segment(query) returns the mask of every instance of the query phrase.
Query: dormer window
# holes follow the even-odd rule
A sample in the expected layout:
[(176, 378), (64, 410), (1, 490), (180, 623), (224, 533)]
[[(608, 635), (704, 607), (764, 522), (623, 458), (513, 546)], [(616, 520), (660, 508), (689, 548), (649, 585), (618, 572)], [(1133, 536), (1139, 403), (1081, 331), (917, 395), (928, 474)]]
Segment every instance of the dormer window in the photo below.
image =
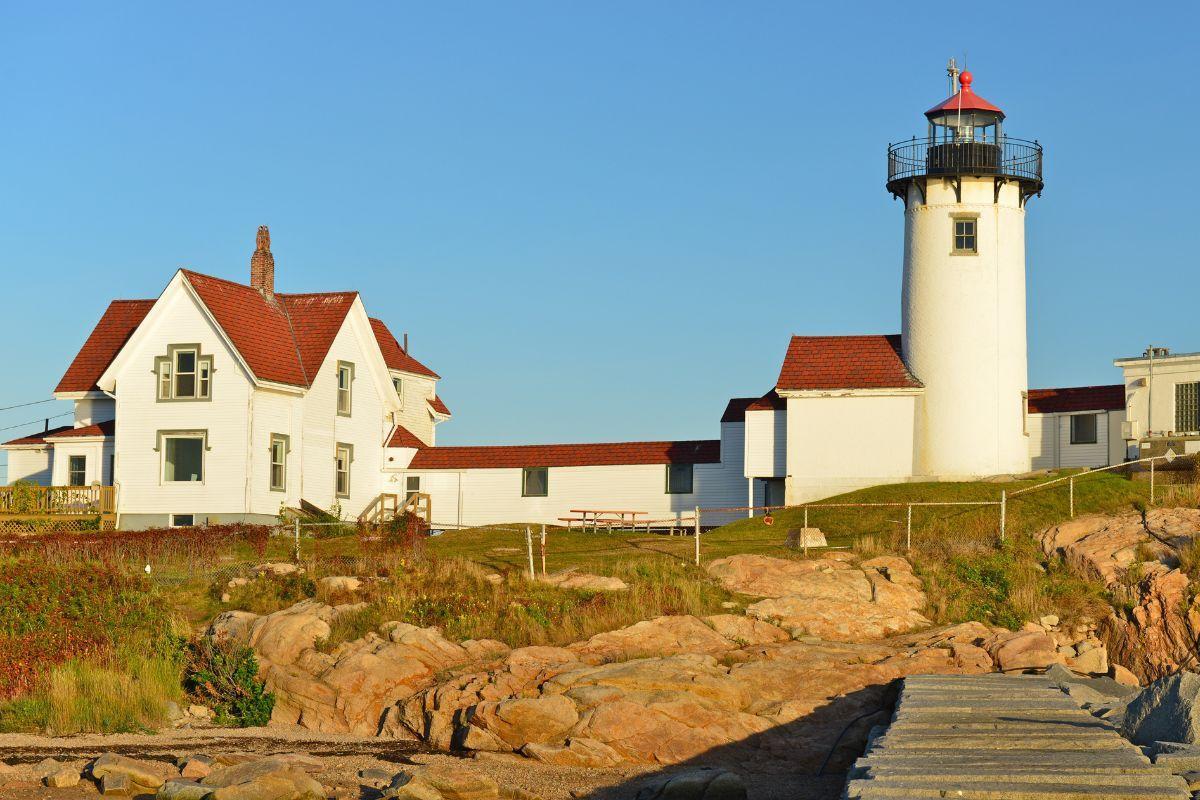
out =
[(211, 400), (212, 368), (212, 355), (203, 355), (199, 345), (170, 345), (167, 355), (156, 358), (157, 385), (157, 396), (160, 401), (193, 400)]

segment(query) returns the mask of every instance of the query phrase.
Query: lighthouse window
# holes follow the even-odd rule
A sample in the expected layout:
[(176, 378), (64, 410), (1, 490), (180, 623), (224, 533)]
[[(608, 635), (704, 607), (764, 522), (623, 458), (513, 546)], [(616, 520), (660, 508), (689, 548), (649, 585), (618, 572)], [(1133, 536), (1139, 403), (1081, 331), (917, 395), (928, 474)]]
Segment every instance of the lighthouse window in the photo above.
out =
[(953, 253), (958, 254), (977, 254), (977, 220), (973, 218), (967, 218), (955, 217), (953, 221), (954, 230), (953, 241)]

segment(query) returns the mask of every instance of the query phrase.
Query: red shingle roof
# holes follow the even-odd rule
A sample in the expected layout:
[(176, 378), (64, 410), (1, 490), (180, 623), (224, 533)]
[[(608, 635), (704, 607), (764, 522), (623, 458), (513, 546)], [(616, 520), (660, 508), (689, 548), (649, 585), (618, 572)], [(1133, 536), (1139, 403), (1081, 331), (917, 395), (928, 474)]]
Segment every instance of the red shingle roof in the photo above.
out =
[(403, 447), (420, 449), (426, 447), (425, 443), (403, 426), (397, 425), (389, 441), (387, 446), (392, 447)]
[(885, 389), (890, 388), (921, 388), (922, 384), (909, 372), (900, 355), (900, 335), (856, 335), (852, 336), (793, 336), (790, 343), (777, 383), (777, 390)]
[(352, 292), (289, 295), (276, 294), (273, 302), (253, 287), (185, 270), (185, 276), (258, 379), (299, 386), (309, 387), (358, 293)]
[(439, 375), (406, 353), (394, 336), (381, 320), (374, 318), (369, 318), (386, 364), (391, 369), (424, 375), (437, 379)]
[(435, 397), (427, 401), (432, 409), (439, 414), (447, 416), (453, 416), (444, 402), (440, 397)]
[(734, 398), (730, 400), (721, 419), (721, 422), (744, 422), (746, 411), (763, 410), (779, 410), (786, 409), (786, 401), (778, 395), (774, 388), (763, 396), (754, 398)]
[(65, 438), (99, 436), (113, 436), (115, 431), (115, 421), (111, 420), (95, 424), (81, 427), (71, 427), (43, 435), (47, 440), (56, 440)]
[(83, 392), (99, 389), (96, 385), (101, 375), (153, 306), (155, 300), (114, 300), (108, 307), (56, 387), (54, 392)]
[(720, 440), (702, 440), (698, 441), (533, 445), (436, 447), (419, 449), (410, 465), (410, 469), (460, 469), (550, 467), (720, 463)]
[(1029, 389), (1028, 394), (1028, 409), (1030, 413), (1053, 413), (1083, 411), (1118, 410), (1126, 408), (1125, 386), (1121, 384), (1109, 385), (1044, 389)]
[(69, 425), (53, 428), (48, 431), (16, 438), (3, 443), (3, 446), (14, 445), (37, 445), (46, 444), (46, 437), (51, 436), (66, 431), (70, 430), (74, 427)]

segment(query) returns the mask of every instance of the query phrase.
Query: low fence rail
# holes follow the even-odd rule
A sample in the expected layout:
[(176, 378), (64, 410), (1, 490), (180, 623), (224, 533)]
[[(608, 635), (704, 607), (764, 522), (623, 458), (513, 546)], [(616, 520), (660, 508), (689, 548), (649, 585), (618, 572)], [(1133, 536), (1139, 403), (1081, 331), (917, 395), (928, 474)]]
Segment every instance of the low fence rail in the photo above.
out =
[(0, 487), (0, 516), (17, 517), (69, 517), (107, 515), (114, 514), (116, 509), (116, 487), (95, 485), (87, 486), (52, 486), (48, 487), (19, 484), (11, 486)]

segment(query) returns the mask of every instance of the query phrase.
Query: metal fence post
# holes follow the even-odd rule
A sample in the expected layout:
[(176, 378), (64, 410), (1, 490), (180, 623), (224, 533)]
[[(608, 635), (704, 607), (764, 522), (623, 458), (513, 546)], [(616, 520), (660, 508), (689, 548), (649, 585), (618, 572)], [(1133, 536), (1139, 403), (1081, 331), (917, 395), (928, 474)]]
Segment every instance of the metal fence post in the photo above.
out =
[(543, 577), (547, 574), (546, 565), (546, 525), (543, 523), (541, 527), (540, 540), (541, 569)]
[(912, 511), (913, 507), (912, 504), (907, 504), (907, 511), (906, 536), (906, 550), (911, 550), (912, 520)]
[(695, 509), (695, 530), (694, 528), (695, 547), (694, 562), (697, 567), (701, 564), (701, 549), (700, 545), (701, 529), (701, 510), (698, 505)]
[(807, 529), (809, 526), (809, 521), (808, 508), (807, 504), (804, 508), (803, 519), (803, 527)]
[(294, 522), (294, 559), (296, 563), (300, 563), (301, 551), (301, 546), (300, 542), (301, 532), (301, 522), (299, 517), (297, 517)]
[(1153, 505), (1155, 501), (1155, 463), (1154, 459), (1150, 459), (1150, 504)]
[(1074, 481), (1074, 475), (1069, 480), (1069, 514), (1072, 519), (1075, 515), (1075, 504)]
[(534, 564), (534, 560), (531, 528), (527, 526), (525, 529), (525, 534), (527, 549), (529, 573), (530, 580), (534, 580), (536, 578), (536, 574)]
[(1000, 503), (1000, 540), (1003, 544), (1006, 538), (1006, 527), (1007, 505), (1007, 494), (1006, 490), (1002, 490), (1002, 495)]

